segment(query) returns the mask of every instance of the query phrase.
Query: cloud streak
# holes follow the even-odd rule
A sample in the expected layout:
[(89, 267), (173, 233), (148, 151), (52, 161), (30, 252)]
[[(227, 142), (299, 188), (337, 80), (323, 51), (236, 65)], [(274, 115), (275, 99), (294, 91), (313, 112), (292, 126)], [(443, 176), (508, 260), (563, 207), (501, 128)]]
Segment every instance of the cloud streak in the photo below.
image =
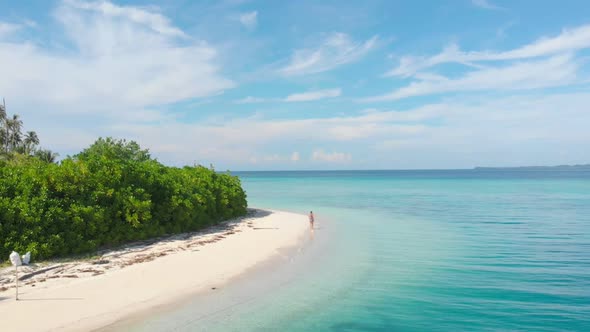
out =
[(237, 100), (233, 103), (240, 104), (248, 104), (261, 103), (267, 101), (266, 99), (257, 97), (249, 96), (246, 97), (238, 100)]
[(337, 163), (351, 162), (352, 158), (351, 153), (337, 152), (326, 152), (322, 149), (317, 150), (313, 151), (311, 159), (314, 161), (324, 162)]
[(89, 2), (77, 0), (65, 0), (64, 5), (81, 10), (93, 11), (107, 17), (118, 18), (125, 20), (134, 22), (149, 27), (159, 34), (178, 37), (187, 37), (187, 35), (181, 30), (171, 24), (168, 18), (158, 13), (151, 12), (137, 7), (125, 6), (119, 6), (107, 1), (94, 1)]
[(21, 27), (20, 25), (16, 24), (8, 23), (4, 22), (0, 22), (0, 36), (7, 35), (12, 33), (20, 29)]
[(405, 56), (400, 59), (400, 63), (398, 67), (386, 73), (386, 76), (394, 76), (409, 77), (414, 75), (418, 72), (439, 65), (449, 63), (457, 63), (469, 66), (476, 62), (504, 61), (528, 59), (537, 57), (550, 56), (562, 53), (574, 52), (583, 49), (590, 48), (590, 25), (584, 25), (571, 29), (564, 29), (559, 35), (552, 37), (544, 37), (518, 48), (512, 50), (501, 52), (484, 51), (482, 52), (462, 52), (456, 44), (452, 44), (448, 46), (440, 53), (430, 57), (420, 56)]
[(526, 90), (573, 84), (575, 80), (579, 65), (570, 55), (561, 55), (538, 61), (518, 63), (509, 66), (486, 68), (474, 71), (455, 79), (450, 79), (443, 77), (438, 77), (434, 79), (424, 79), (383, 95), (362, 99), (367, 102), (399, 100), (405, 98), (461, 91), (489, 91)]
[(283, 98), (264, 98), (258, 97), (248, 96), (244, 98), (234, 101), (235, 104), (249, 104), (271, 102), (304, 102), (315, 101), (329, 98), (333, 98), (341, 96), (341, 88), (334, 88), (332, 89), (325, 89), (321, 90), (309, 91), (301, 93), (295, 93)]
[(313, 74), (332, 70), (340, 66), (360, 60), (363, 57), (375, 47), (377, 43), (377, 36), (373, 37), (364, 42), (356, 42), (352, 40), (350, 36), (344, 33), (333, 33), (326, 38), (317, 46), (310, 48), (296, 50), (293, 54), (288, 64), (279, 70), (279, 73), (286, 76), (295, 76), (300, 75)]
[(472, 4), (480, 8), (486, 9), (489, 10), (502, 10), (505, 8), (501, 7), (500, 7), (491, 3), (487, 0), (472, 0)]
[(253, 29), (256, 27), (258, 20), (258, 12), (256, 11), (251, 11), (253, 12), (249, 12), (240, 14), (239, 19), (240, 23), (249, 29)]
[(292, 94), (286, 97), (285, 100), (287, 102), (301, 102), (321, 100), (321, 99), (337, 97), (341, 95), (341, 91), (340, 87), (335, 89), (328, 89), (315, 91), (311, 91), (302, 93)]
[[(587, 80), (580, 75), (586, 61), (579, 56), (579, 51), (590, 48), (590, 25), (583, 25), (572, 29), (566, 29), (556, 36), (541, 38), (517, 48), (505, 51), (475, 51), (469, 52), (461, 51), (456, 44), (449, 45), (441, 52), (432, 56), (402, 56), (398, 66), (384, 75), (390, 77), (411, 78), (412, 82), (388, 93), (361, 99), (366, 102), (393, 101), (411, 97), (443, 94), (453, 92), (467, 92), (486, 91), (491, 92), (512, 91), (574, 85), (583, 83)], [(450, 76), (447, 64), (458, 64), (465, 65), (461, 70), (455, 70)], [(445, 74), (435, 73), (438, 68)]]

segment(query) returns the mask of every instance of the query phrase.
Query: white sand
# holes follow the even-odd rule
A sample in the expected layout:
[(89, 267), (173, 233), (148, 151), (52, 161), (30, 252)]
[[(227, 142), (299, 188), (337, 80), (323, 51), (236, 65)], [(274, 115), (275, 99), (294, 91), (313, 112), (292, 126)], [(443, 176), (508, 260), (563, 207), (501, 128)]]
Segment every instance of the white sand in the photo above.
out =
[(279, 249), (298, 245), (309, 228), (305, 215), (274, 211), (257, 211), (255, 215), (206, 232), (172, 237), (152, 244), (142, 244), (107, 253), (93, 261), (45, 264), (31, 268), (23, 267), (20, 276), (50, 268), (47, 272), (39, 273), (21, 282), (20, 301), (15, 301), (13, 284), (14, 278), (13, 269), (5, 268), (0, 271), (0, 288), (12, 287), (0, 292), (0, 331), (86, 331), (106, 326), (127, 316), (168, 304), (188, 295), (221, 286), (230, 279), (239, 275), (257, 264), (281, 254)]

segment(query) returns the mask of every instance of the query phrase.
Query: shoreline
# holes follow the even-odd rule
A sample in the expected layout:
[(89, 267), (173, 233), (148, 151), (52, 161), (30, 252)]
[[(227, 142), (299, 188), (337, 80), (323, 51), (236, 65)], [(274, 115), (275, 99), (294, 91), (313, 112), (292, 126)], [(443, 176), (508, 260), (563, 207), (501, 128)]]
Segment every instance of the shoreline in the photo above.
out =
[[(326, 264), (339, 251), (334, 251), (333, 233), (325, 230), (332, 229), (333, 222), (330, 218), (322, 217), (320, 225), (316, 225), (314, 232), (305, 231), (297, 245), (279, 249), (280, 253), (256, 265), (233, 278), (224, 285), (216, 290), (206, 290), (180, 298), (172, 303), (135, 314), (92, 332), (143, 331), (147, 332), (166, 331), (184, 331), (201, 330), (211, 331), (226, 330), (227, 325), (221, 327), (218, 323), (230, 320), (241, 315), (248, 315), (250, 308), (266, 301), (273, 301), (301, 286), (309, 283), (314, 274)], [(230, 326), (240, 326), (239, 321)], [(291, 212), (294, 210), (280, 210), (286, 212)]]
[[(8, 330), (31, 331), (57, 330), (66, 331), (83, 331), (101, 329), (131, 317), (173, 304), (206, 291), (210, 293), (261, 264), (283, 256), (289, 249), (301, 244), (309, 228), (306, 215), (280, 211), (255, 209), (255, 214), (227, 222), (222, 225), (196, 233), (176, 235), (153, 243), (134, 245), (107, 253), (93, 262), (81, 262), (65, 263), (58, 267), (42, 267), (47, 271), (36, 275), (26, 284), (21, 280), (19, 290), (21, 301), (14, 301), (14, 287), (0, 292), (0, 314), (3, 318), (2, 326)], [(0, 281), (7, 275), (6, 268), (1, 270)], [(54, 277), (56, 270), (61, 271), (61, 275)]]

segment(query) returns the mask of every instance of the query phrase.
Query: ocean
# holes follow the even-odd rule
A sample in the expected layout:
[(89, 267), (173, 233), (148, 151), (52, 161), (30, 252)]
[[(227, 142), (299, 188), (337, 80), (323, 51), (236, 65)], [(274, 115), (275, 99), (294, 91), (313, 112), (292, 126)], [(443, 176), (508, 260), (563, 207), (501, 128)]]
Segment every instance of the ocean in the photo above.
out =
[(149, 331), (509, 331), (590, 331), (590, 170), (554, 169), (476, 169), (471, 170), (415, 171), (346, 171), (238, 172), (248, 196), (249, 206), (305, 213), (314, 210), (318, 230), (285, 262), (270, 265), (238, 280), (217, 292), (191, 300), (126, 325), (124, 330)]

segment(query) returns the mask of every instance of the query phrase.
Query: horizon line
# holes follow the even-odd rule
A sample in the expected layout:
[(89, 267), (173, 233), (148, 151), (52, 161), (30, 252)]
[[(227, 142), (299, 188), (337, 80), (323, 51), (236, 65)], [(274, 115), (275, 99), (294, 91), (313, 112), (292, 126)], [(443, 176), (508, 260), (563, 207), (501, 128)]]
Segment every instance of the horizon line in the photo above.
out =
[(567, 164), (555, 165), (544, 165), (522, 166), (476, 166), (469, 168), (425, 168), (403, 169), (329, 169), (288, 169), (266, 170), (229, 170), (232, 172), (336, 172), (359, 171), (450, 171), (488, 169), (504, 169), (527, 168), (552, 168), (569, 167), (590, 167), (590, 163), (585, 164), (575, 164), (571, 165)]

